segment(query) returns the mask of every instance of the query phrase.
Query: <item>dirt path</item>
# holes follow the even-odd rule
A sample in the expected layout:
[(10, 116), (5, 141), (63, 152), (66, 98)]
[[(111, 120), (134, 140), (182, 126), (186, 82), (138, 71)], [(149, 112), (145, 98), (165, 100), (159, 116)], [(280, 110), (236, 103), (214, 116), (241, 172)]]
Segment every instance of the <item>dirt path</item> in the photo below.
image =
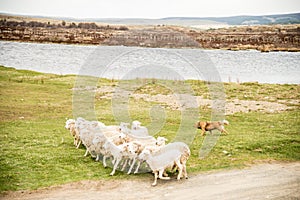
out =
[(84, 181), (33, 191), (17, 192), (12, 192), (0, 199), (21, 200), (27, 199), (30, 200), (57, 200), (64, 199), (81, 200), (108, 199), (112, 200), (127, 199), (173, 199), (187, 199), (194, 200), (203, 199), (207, 200), (212, 199), (216, 200), (237, 199), (300, 199), (300, 162), (292, 163), (280, 163), (260, 164), (241, 170), (234, 170), (215, 172), (195, 175), (190, 174), (190, 179), (178, 181), (173, 177), (171, 181), (159, 180), (157, 187), (151, 187), (152, 179), (151, 175), (140, 180)]

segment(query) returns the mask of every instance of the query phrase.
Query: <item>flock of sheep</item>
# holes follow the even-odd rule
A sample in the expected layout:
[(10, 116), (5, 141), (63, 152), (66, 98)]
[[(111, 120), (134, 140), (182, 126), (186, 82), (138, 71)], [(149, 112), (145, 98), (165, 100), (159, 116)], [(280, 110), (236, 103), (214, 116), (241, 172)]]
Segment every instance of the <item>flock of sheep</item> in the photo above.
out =
[(177, 180), (184, 176), (186, 179), (187, 177), (186, 163), (190, 155), (190, 149), (184, 142), (175, 142), (166, 144), (167, 139), (163, 137), (159, 137), (155, 138), (149, 135), (146, 127), (142, 126), (139, 121), (133, 121), (129, 129), (129, 123), (121, 122), (119, 126), (113, 125), (108, 126), (101, 122), (97, 121), (89, 121), (80, 117), (75, 120), (70, 118), (66, 122), (65, 128), (69, 130), (74, 140), (74, 144), (78, 149), (81, 144), (85, 146), (86, 150), (84, 157), (90, 154), (98, 162), (102, 156), (103, 166), (107, 167), (106, 159), (111, 157), (113, 169), (110, 175), (113, 175), (120, 164), (122, 172), (129, 167), (127, 174), (130, 174), (135, 166), (136, 165), (134, 173), (138, 173), (140, 167), (143, 162), (146, 162), (154, 174), (154, 179), (153, 186), (157, 185), (157, 178), (166, 180), (171, 178), (166, 173), (166, 169), (177, 169), (178, 173)]

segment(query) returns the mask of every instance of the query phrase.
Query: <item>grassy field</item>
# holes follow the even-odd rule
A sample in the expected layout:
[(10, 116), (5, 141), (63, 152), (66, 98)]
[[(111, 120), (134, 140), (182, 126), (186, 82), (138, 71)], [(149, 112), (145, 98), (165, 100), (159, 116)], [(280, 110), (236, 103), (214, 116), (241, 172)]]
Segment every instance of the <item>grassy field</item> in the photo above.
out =
[[(12, 68), (0, 67), (0, 132), (0, 146), (1, 150), (0, 165), (0, 191), (32, 189), (81, 180), (116, 179), (133, 179), (153, 175), (150, 174), (127, 175), (118, 171), (115, 176), (109, 177), (110, 168), (104, 169), (101, 163), (95, 161), (90, 157), (82, 157), (85, 151), (84, 147), (75, 150), (70, 133), (64, 129), (66, 118), (72, 118), (72, 94), (76, 76), (70, 75), (66, 76), (40, 73), (22, 70), (16, 70)], [(198, 133), (190, 146), (192, 154), (188, 162), (188, 171), (197, 173), (211, 170), (235, 168), (240, 168), (257, 161), (265, 160), (300, 161), (300, 104), (291, 104), (292, 100), (300, 100), (300, 85), (280, 85), (249, 83), (240, 84), (226, 83), (224, 86), (227, 100), (235, 99), (252, 100), (260, 100), (274, 102), (281, 102), (292, 107), (288, 110), (283, 112), (266, 113), (260, 112), (236, 113), (225, 117), (231, 123), (227, 128), (229, 135), (225, 136), (220, 136), (217, 143), (205, 159), (199, 159), (199, 151), (205, 138)], [(95, 94), (95, 105), (97, 118), (106, 124), (118, 124), (114, 119), (111, 107), (111, 100), (100, 98), (102, 94)], [(131, 117), (139, 120), (146, 125), (150, 122), (149, 110), (155, 103), (131, 99), (129, 107)], [(180, 124), (180, 111), (166, 109), (166, 121), (163, 128), (156, 135), (165, 136), (171, 141)], [(155, 80), (150, 80), (144, 87), (138, 88), (137, 93), (168, 94), (172, 91), (157, 84)], [(197, 95), (209, 97), (208, 89), (203, 81), (187, 81), (186, 83), (191, 85)], [(209, 120), (211, 115), (210, 107), (200, 107), (201, 119)], [(97, 87), (104, 86), (115, 87), (118, 81), (100, 79)]]

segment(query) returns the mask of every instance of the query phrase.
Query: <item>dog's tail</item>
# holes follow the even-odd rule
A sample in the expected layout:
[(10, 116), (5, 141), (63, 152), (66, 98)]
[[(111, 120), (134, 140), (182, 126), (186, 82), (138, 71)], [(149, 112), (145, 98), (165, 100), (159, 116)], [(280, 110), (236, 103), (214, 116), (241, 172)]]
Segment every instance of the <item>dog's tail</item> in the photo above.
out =
[(223, 125), (229, 125), (229, 122), (226, 120), (222, 120), (221, 123)]

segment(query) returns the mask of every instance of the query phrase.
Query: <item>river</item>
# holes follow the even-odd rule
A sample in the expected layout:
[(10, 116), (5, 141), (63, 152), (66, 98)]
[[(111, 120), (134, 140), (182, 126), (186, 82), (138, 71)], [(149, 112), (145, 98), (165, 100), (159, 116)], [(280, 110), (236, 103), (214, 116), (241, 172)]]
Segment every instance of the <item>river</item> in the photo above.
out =
[(143, 78), (187, 79), (196, 79), (227, 82), (245, 82), (276, 83), (283, 84), (287, 83), (300, 84), (300, 52), (275, 52), (263, 53), (254, 50), (242, 51), (214, 50), (192, 49), (176, 49), (150, 48), (115, 46), (96, 46), (53, 44), (28, 43), (16, 42), (0, 41), (0, 65), (11, 67), (18, 69), (25, 69), (48, 73), (63, 74), (81, 74), (118, 79)]

